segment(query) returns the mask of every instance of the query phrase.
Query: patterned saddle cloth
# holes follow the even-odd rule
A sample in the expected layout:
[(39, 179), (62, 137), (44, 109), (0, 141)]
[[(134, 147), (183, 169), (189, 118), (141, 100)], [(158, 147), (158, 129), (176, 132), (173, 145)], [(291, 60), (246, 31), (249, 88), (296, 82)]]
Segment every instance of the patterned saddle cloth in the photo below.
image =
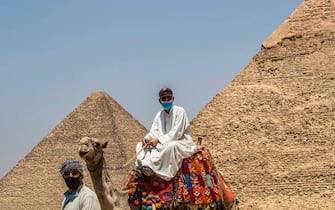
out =
[(130, 174), (130, 177), (126, 185), (129, 195), (129, 201), (142, 209), (146, 209), (150, 210), (154, 204), (156, 209), (169, 209), (172, 205), (176, 206), (183, 205), (197, 205), (202, 207), (210, 205), (214, 203), (223, 205), (223, 209), (229, 209), (234, 202), (235, 196), (232, 190), (227, 185), (220, 171), (216, 169), (211, 154), (205, 147), (200, 147), (191, 158), (184, 159), (181, 169), (179, 170), (174, 179), (170, 181), (166, 181), (154, 176), (147, 177), (144, 174), (139, 178), (133, 170)]

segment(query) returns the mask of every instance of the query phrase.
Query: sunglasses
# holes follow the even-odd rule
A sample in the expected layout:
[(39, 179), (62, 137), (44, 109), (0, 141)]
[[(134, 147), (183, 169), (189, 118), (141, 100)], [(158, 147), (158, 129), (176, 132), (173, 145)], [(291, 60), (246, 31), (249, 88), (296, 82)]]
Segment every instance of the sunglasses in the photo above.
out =
[(70, 170), (72, 171), (68, 171), (64, 172), (63, 177), (66, 178), (70, 177), (71, 175), (73, 178), (77, 178), (81, 176), (80, 175), (81, 173), (77, 170)]
[(172, 98), (172, 96), (164, 96), (159, 98), (163, 101), (170, 101)]

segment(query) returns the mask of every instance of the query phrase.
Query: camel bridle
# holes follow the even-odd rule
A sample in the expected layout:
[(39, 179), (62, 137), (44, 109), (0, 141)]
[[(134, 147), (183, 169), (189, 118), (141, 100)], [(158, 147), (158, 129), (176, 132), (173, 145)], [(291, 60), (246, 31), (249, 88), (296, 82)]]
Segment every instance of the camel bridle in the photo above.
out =
[[(90, 138), (85, 142), (81, 143), (78, 144), (81, 145), (87, 145), (85, 146), (89, 147), (91, 146), (93, 148), (94, 152), (99, 152), (100, 145), (94, 141)], [(97, 170), (104, 162), (103, 150), (101, 148), (102, 155), (99, 161), (99, 162), (96, 167), (92, 169), (91, 167), (90, 169), (87, 163), (87, 168), (89, 172), (93, 172)]]

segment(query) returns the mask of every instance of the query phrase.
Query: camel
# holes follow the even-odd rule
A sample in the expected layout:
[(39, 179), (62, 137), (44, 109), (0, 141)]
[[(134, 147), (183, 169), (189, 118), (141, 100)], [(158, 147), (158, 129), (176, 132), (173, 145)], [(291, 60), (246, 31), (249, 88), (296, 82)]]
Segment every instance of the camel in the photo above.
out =
[(101, 142), (95, 138), (84, 137), (80, 140), (79, 145), (79, 154), (81, 158), (85, 161), (86, 165), (91, 177), (95, 191), (99, 200), (100, 204), (102, 210), (130, 210), (134, 208), (128, 204), (128, 192), (123, 190), (119, 190), (113, 187), (110, 177), (107, 171), (104, 167), (105, 161), (103, 154), (103, 149), (107, 147), (108, 142)]
[[(109, 175), (106, 169), (106, 165), (105, 160), (103, 154), (103, 149), (107, 147), (108, 142), (102, 142), (96, 138), (87, 137), (83, 137), (79, 143), (79, 154), (81, 158), (85, 161), (86, 165), (91, 177), (95, 191), (98, 197), (102, 210), (132, 210), (139, 209), (139, 207), (131, 204), (128, 201), (129, 196), (128, 191), (121, 189), (117, 189), (113, 186)], [(190, 207), (190, 205), (186, 206), (182, 205), (175, 208), (171, 207), (171, 209), (179, 210), (194, 209), (201, 209), (195, 205)], [(238, 209), (237, 205), (234, 201), (234, 205), (228, 210), (234, 210)], [(218, 208), (214, 205), (214, 206), (203, 208), (206, 209), (222, 209)], [(155, 209), (154, 204), (152, 209)]]

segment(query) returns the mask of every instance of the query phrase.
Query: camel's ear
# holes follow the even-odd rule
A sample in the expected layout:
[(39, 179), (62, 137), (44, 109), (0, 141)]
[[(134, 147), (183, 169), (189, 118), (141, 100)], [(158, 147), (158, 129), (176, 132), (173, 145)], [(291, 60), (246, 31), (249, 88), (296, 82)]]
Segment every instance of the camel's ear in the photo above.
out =
[(103, 142), (101, 146), (102, 148), (106, 148), (108, 144), (108, 141), (104, 142)]

